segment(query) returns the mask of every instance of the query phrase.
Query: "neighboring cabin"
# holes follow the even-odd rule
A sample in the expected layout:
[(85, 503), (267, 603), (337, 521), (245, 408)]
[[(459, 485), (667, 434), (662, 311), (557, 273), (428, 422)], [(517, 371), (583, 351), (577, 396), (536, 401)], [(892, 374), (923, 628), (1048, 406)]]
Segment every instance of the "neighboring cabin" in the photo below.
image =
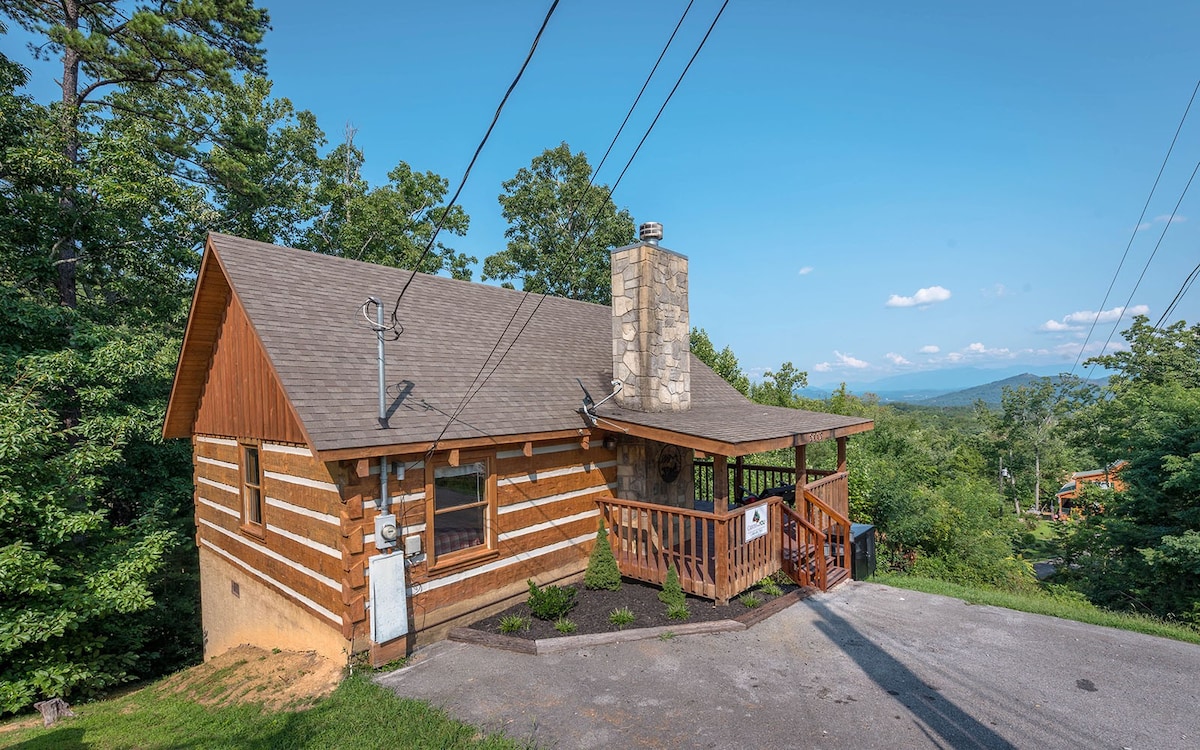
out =
[[(528, 579), (557, 583), (583, 572), (601, 517), (612, 527), (611, 542), (625, 575), (659, 583), (673, 564), (690, 592), (723, 602), (781, 566), (799, 582), (826, 588), (844, 577), (848, 521), (845, 449), (848, 436), (872, 428), (870, 420), (752, 404), (688, 352), (687, 259), (648, 240), (613, 251), (613, 308), (393, 269), (212, 233), (206, 245), (165, 423), (163, 436), (192, 438), (206, 658), (245, 642), (268, 648), (311, 649), (339, 660), (364, 650), (379, 664), (444, 635), (450, 627), (489, 615), (521, 599)], [(802, 485), (794, 510), (773, 496), (750, 507), (762, 528), (728, 508), (729, 484), (754, 483), (742, 455), (784, 447), (793, 449)], [(411, 280), (398, 308), (399, 336), (385, 335), (386, 387), (381, 420), (376, 336), (368, 298), (377, 296), (388, 309)], [(821, 440), (838, 441), (838, 467), (824, 472), (806, 467), (805, 446)], [(706, 487), (696, 486), (695, 457), (711, 458)]]
[(1120, 474), (1128, 465), (1128, 461), (1121, 459), (1108, 464), (1104, 468), (1073, 473), (1068, 480), (1056, 494), (1060, 514), (1078, 512), (1077, 502), (1081, 486), (1087, 484), (1094, 485), (1101, 489), (1112, 489), (1118, 492), (1125, 491), (1125, 484)]

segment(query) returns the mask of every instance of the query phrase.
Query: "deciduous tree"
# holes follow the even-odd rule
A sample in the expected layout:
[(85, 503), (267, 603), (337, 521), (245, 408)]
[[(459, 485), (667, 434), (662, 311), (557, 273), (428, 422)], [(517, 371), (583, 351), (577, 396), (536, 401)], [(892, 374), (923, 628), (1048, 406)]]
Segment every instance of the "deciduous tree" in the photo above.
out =
[(503, 183), (504, 192), (499, 197), (503, 215), (510, 225), (505, 234), (509, 241), (505, 250), (486, 257), (482, 278), (502, 280), (510, 285), (520, 279), (523, 290), (609, 305), (611, 298), (610, 249), (631, 243), (634, 238), (634, 222), (628, 211), (616, 208), (606, 186), (590, 184), (591, 169), (583, 152), (573, 153), (565, 142), (534, 158), (529, 167), (520, 169), (512, 179)]

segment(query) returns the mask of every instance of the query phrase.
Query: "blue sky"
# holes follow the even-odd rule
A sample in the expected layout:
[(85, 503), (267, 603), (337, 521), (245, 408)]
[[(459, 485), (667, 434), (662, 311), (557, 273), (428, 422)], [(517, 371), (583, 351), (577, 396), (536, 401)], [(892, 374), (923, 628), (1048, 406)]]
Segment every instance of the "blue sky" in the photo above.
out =
[[(1126, 304), (1157, 319), (1200, 257), (1200, 184), (1184, 200), (1137, 292), (1130, 292), (1200, 156), (1200, 101), (1188, 119), (1140, 231), (1134, 225), (1200, 72), (1200, 2), (1057, 2), (985, 4), (952, 2), (822, 4), (734, 0), (613, 198), (636, 218), (664, 223), (666, 246), (690, 256), (692, 324), (706, 328), (717, 345), (730, 345), (754, 375), (790, 359), (817, 384), (870, 381), (897, 373), (962, 366), (1070, 369), (1131, 235), (1135, 240), (1088, 350), (1100, 348)], [(399, 159), (457, 182), (550, 2), (367, 3), (268, 2), (274, 28), (266, 42), (274, 92), (315, 113), (333, 143), (349, 121), (366, 156), (366, 177), (378, 184)], [(499, 185), (544, 149), (565, 141), (598, 161), (686, 3), (563, 0), (460, 200), (471, 217), (470, 235), (449, 244), (480, 259), (504, 247)], [(697, 0), (670, 54), (599, 180), (611, 184), (721, 3)], [(1200, 288), (1193, 288), (1171, 319), (1200, 319)]]

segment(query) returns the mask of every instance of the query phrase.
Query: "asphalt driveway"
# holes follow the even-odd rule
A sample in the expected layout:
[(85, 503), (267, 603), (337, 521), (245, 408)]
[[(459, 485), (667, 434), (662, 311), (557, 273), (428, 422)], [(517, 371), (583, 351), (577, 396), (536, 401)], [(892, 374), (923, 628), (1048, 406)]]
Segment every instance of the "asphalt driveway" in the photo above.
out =
[(379, 682), (401, 695), (427, 700), (462, 720), (544, 748), (888, 748), (1027, 748), (1200, 749), (1200, 646), (860, 582), (849, 582), (829, 593), (812, 596), (746, 631), (631, 642), (535, 656), (446, 641), (417, 653), (407, 668), (379, 677)]

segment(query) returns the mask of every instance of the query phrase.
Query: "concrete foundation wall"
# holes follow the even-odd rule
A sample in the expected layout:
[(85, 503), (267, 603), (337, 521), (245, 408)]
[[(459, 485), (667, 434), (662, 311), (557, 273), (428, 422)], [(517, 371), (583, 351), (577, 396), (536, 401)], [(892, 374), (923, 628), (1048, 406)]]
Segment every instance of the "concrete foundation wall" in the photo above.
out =
[(239, 645), (248, 644), (267, 649), (276, 648), (299, 651), (312, 651), (337, 662), (347, 662), (351, 644), (342, 635), (340, 627), (309, 612), (295, 604), (242, 569), (222, 559), (205, 547), (199, 549), (205, 660), (209, 659)]

